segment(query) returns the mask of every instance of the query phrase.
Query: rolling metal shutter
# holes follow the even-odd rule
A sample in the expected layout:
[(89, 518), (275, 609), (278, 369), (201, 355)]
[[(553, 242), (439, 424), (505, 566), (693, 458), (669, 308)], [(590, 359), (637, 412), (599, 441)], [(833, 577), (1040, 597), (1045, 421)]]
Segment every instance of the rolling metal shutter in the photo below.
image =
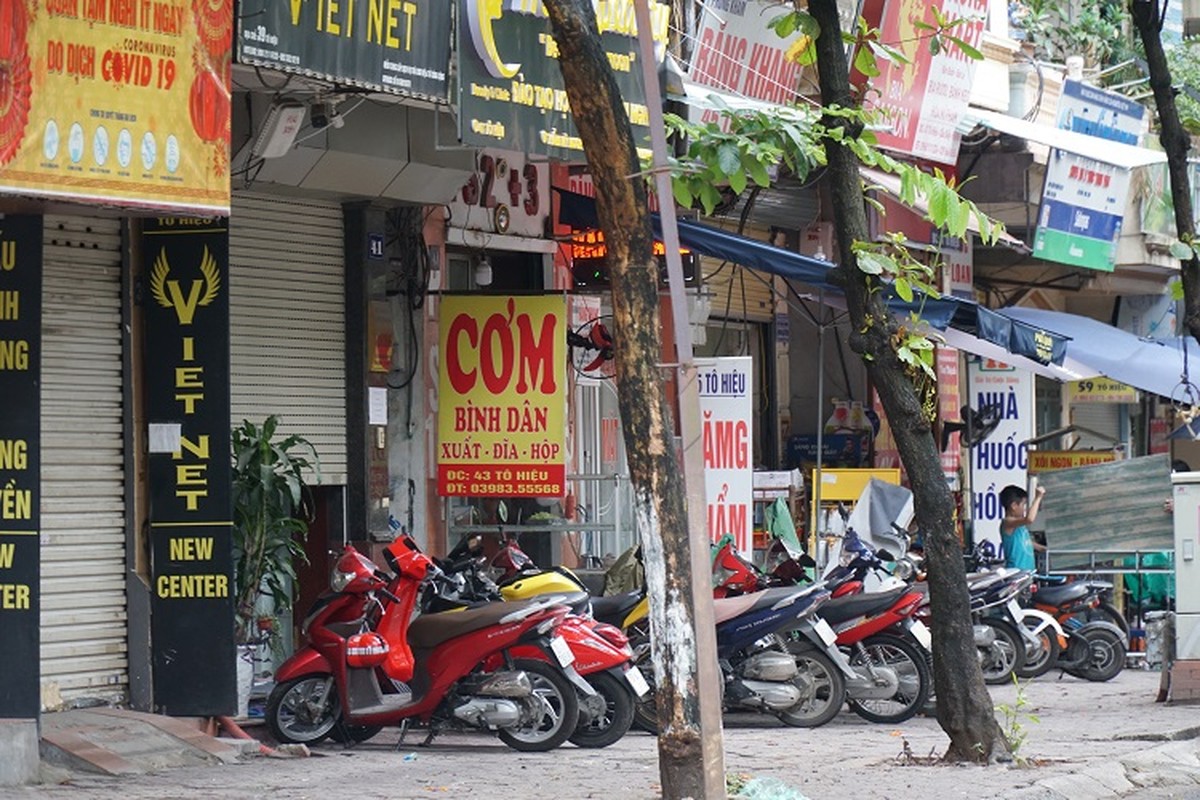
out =
[(271, 413), (279, 416), (281, 433), (302, 435), (314, 445), (320, 460), (321, 484), (345, 484), (347, 479), (343, 219), (341, 205), (324, 201), (234, 193), (230, 225), (231, 423), (236, 426), (246, 419), (259, 424)]
[(44, 254), (42, 387), (41, 668), (43, 706), (49, 708), (93, 698), (115, 701), (127, 698), (128, 682), (125, 579), (126, 551), (124, 487), (123, 382), (121, 294), (122, 261), (120, 219), (46, 216), (44, 222)]

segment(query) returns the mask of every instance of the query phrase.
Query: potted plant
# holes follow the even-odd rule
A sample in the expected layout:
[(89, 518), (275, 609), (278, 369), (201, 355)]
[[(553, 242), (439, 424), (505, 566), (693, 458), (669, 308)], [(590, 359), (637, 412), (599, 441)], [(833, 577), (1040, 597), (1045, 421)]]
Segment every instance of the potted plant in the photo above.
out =
[(278, 633), (278, 625), (261, 626), (257, 608), (260, 597), (270, 597), (273, 607), (270, 615), (275, 616), (290, 609), (294, 599), (296, 571), (296, 562), (307, 563), (303, 543), (312, 515), (312, 501), (305, 474), (310, 468), (319, 481), (319, 462), (313, 445), (301, 436), (293, 435), (276, 440), (278, 418), (272, 414), (259, 426), (247, 420), (232, 430), (234, 583), (235, 595), (235, 634), (238, 644), (260, 644), (264, 638), (273, 643)]

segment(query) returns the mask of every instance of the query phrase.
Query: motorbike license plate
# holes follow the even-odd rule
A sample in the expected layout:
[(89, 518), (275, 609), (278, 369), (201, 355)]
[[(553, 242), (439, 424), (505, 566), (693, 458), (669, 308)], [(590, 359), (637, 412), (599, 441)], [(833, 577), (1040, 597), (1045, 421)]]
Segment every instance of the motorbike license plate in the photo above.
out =
[(1010, 614), (1015, 621), (1021, 621), (1023, 614), (1023, 609), (1017, 600), (1014, 598), (1007, 601), (1007, 608)]
[(625, 677), (628, 682), (638, 697), (644, 697), (649, 691), (649, 686), (645, 678), (637, 666), (631, 666), (625, 673)]
[(566, 667), (571, 665), (575, 659), (574, 655), (566, 641), (560, 636), (556, 636), (551, 639), (550, 646), (552, 651), (562, 667)]
[(927, 626), (919, 620), (912, 620), (909, 631), (922, 647), (927, 650), (931, 650), (932, 638), (929, 630)]
[(830, 646), (836, 641), (837, 635), (825, 619), (819, 619), (812, 624), (815, 630), (826, 646)]

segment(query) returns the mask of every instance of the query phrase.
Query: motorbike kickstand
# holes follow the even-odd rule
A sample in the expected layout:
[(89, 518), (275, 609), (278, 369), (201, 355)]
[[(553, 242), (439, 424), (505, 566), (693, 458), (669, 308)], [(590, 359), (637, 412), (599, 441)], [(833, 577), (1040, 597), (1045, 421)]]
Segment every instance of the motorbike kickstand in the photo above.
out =
[(406, 718), (401, 721), (399, 725), (399, 738), (395, 749), (399, 750), (403, 745), (409, 728), (410, 720)]
[(424, 740), (420, 743), (419, 747), (427, 747), (431, 745), (439, 732), (438, 728), (431, 722), (428, 734)]

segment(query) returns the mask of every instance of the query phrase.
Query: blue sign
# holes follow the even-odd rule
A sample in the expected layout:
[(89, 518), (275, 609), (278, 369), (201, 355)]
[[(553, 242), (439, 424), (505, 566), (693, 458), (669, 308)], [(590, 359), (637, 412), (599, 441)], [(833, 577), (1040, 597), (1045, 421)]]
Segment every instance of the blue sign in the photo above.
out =
[(369, 259), (384, 259), (384, 235), (376, 233), (368, 233), (368, 243), (367, 254)]

